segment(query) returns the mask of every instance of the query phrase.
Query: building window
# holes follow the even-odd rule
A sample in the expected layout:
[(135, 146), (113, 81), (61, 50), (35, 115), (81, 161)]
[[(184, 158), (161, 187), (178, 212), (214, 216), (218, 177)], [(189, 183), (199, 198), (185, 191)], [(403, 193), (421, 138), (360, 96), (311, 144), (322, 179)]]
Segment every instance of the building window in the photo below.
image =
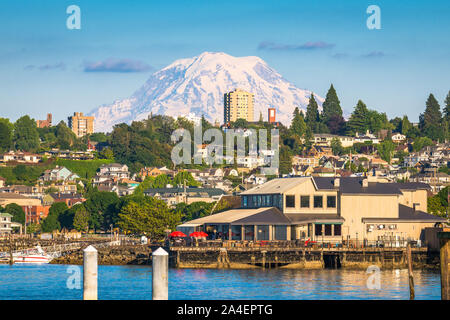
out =
[(248, 226), (244, 226), (244, 239), (247, 240), (254, 240), (254, 226), (252, 225), (246, 225)]
[(314, 196), (314, 208), (322, 208), (323, 206), (323, 196)]
[(322, 234), (322, 225), (320, 224), (315, 224), (315, 236), (321, 236)]
[(231, 227), (231, 236), (232, 240), (241, 240), (241, 226), (239, 225), (234, 225), (232, 226)]
[(274, 235), (273, 239), (276, 240), (287, 240), (287, 226), (285, 225), (275, 225), (273, 229), (274, 231)]
[(271, 195), (266, 195), (266, 206), (272, 206)]
[(247, 196), (244, 196), (243, 199), (243, 207), (247, 207), (248, 205), (247, 200)]
[(327, 196), (327, 208), (336, 208), (336, 196)]
[(269, 226), (267, 225), (258, 225), (257, 228), (257, 239), (255, 240), (269, 240)]
[(326, 224), (325, 227), (325, 236), (331, 236), (332, 234), (332, 225), (330, 224)]
[(295, 196), (293, 195), (286, 195), (286, 207), (294, 208), (295, 206)]
[(334, 227), (334, 235), (337, 236), (341, 236), (341, 225), (337, 224), (335, 224)]
[(301, 201), (301, 208), (309, 208), (310, 206), (310, 196), (302, 196), (300, 197)]

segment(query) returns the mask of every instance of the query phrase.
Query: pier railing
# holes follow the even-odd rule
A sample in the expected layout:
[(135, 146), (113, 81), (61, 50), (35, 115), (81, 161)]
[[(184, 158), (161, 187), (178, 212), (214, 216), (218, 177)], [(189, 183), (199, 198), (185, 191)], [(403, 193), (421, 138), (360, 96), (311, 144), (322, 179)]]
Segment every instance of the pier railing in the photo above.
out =
[(405, 248), (409, 242), (412, 247), (421, 248), (428, 246), (424, 241), (416, 240), (378, 240), (374, 241), (353, 239), (341, 241), (325, 241), (319, 240), (315, 241), (301, 240), (281, 240), (265, 241), (267, 240), (253, 241), (225, 240), (201, 240), (185, 241), (171, 242), (171, 247), (192, 247), (215, 248), (269, 248), (307, 248), (322, 249), (342, 248), (351, 249), (374, 248)]

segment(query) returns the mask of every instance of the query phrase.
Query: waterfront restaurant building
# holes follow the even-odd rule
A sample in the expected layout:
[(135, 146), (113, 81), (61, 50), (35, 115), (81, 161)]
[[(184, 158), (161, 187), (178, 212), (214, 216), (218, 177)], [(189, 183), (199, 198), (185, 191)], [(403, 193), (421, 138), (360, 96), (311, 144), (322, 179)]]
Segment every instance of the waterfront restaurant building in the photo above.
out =
[(295, 177), (276, 179), (241, 193), (241, 208), (226, 211), (187, 222), (176, 228), (186, 234), (202, 230), (212, 235), (221, 234), (223, 239), (238, 240), (286, 240), (309, 239), (313, 241), (338, 242), (345, 240), (367, 240), (371, 241), (414, 240), (423, 239), (423, 229), (445, 223), (445, 219), (427, 213), (427, 192), (429, 185), (421, 183), (388, 183), (372, 182), (366, 177)]

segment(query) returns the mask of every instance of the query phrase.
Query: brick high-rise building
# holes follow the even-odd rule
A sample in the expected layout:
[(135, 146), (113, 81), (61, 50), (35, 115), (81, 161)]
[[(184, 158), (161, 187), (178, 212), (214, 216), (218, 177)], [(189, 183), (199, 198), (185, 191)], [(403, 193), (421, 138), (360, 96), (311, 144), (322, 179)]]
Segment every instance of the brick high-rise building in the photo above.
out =
[(240, 89), (236, 89), (228, 93), (224, 94), (224, 123), (233, 122), (239, 119), (244, 119), (251, 123), (254, 119), (254, 94), (244, 91)]
[(52, 114), (50, 113), (47, 114), (47, 119), (45, 120), (36, 120), (37, 127), (40, 128), (48, 127), (52, 126)]
[(271, 107), (269, 107), (268, 110), (268, 122), (271, 123), (275, 123), (276, 121), (276, 109)]
[(74, 132), (77, 137), (81, 137), (94, 132), (94, 117), (92, 116), (86, 116), (81, 112), (75, 112), (74, 115), (68, 118), (68, 125), (70, 129)]

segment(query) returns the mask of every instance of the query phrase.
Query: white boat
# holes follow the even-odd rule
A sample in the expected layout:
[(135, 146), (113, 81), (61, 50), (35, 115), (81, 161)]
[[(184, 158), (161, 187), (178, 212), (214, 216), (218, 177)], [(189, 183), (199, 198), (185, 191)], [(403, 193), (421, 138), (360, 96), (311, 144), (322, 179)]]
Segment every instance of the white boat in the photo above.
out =
[(13, 255), (13, 259), (14, 263), (23, 264), (43, 264), (48, 263), (54, 258), (44, 252), (42, 248), (38, 245), (35, 249), (31, 249), (25, 250), (22, 252), (18, 252), (14, 254)]

